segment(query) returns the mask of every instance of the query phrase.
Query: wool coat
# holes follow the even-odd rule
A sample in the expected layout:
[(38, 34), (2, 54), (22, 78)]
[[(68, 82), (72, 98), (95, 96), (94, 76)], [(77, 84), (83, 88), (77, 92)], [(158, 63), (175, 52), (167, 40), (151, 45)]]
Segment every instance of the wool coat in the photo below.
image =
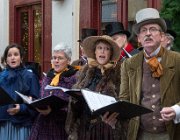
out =
[[(176, 52), (170, 51), (165, 50), (164, 54), (163, 54), (161, 62), (163, 69), (164, 73), (160, 78), (160, 89), (161, 103), (162, 107), (170, 107), (176, 104), (180, 105), (180, 54)], [(141, 101), (140, 100), (142, 85), (143, 69), (142, 67), (144, 59), (143, 55), (143, 51), (140, 52), (140, 53), (124, 61), (122, 65), (121, 72), (121, 82), (120, 95), (120, 99), (124, 99), (139, 105)], [(128, 135), (127, 133), (128, 140), (136, 140), (140, 124), (140, 117), (136, 117), (132, 119), (131, 119), (128, 126)], [(180, 124), (176, 124), (172, 121), (164, 123), (166, 124), (166, 128), (171, 140), (179, 140), (180, 138)]]
[[(66, 106), (62, 108), (55, 107), (51, 108), (53, 110), (47, 115), (45, 115), (39, 114), (36, 119), (33, 125), (32, 129), (31, 134), (28, 140), (67, 140), (67, 135), (64, 128), (65, 128), (65, 123), (67, 112), (67, 106)], [(43, 79), (41, 89), (41, 97), (45, 97), (50, 95), (54, 95), (61, 98), (67, 101), (69, 100), (69, 96), (62, 91), (57, 89), (49, 90), (51, 89), (45, 90), (45, 86), (50, 85), (50, 84), (53, 79), (55, 75), (55, 73), (54, 69), (51, 69)], [(71, 66), (67, 66), (68, 70), (63, 72), (62, 73), (59, 79), (59, 82), (57, 86), (65, 87), (70, 89), (76, 82), (76, 75), (77, 69), (73, 69), (75, 68)]]

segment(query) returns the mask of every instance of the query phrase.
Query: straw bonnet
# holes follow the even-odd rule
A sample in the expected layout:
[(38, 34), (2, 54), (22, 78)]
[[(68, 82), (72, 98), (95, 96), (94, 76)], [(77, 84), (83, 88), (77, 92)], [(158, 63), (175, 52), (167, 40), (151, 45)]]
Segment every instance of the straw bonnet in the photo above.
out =
[(110, 36), (105, 35), (101, 36), (91, 36), (87, 38), (83, 41), (83, 45), (84, 51), (88, 58), (89, 57), (94, 59), (95, 57), (95, 44), (98, 40), (102, 40), (106, 41), (111, 45), (113, 50), (111, 59), (112, 61), (117, 60), (119, 59), (120, 53), (120, 49), (117, 44)]
[(125, 30), (124, 31), (124, 27), (122, 23), (120, 22), (111, 22), (105, 26), (105, 30), (107, 35), (112, 36), (116, 34), (124, 34), (129, 38), (131, 34), (130, 33), (129, 31)]
[(159, 12), (156, 9), (152, 8), (144, 8), (146, 9), (139, 10), (136, 14), (136, 23), (133, 27), (134, 32), (137, 34), (139, 33), (140, 27), (141, 27), (146, 24), (156, 23), (157, 24), (161, 27), (164, 32), (166, 32), (167, 28), (166, 23), (164, 19), (160, 18)]

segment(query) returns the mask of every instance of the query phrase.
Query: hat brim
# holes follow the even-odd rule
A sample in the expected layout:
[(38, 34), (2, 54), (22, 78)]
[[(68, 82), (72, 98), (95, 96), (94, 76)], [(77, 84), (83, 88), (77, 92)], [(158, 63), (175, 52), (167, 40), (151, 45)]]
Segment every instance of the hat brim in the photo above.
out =
[(168, 29), (167, 29), (166, 33), (167, 33), (174, 37), (174, 39), (175, 39), (177, 35), (175, 31)]
[(110, 36), (112, 36), (116, 34), (124, 34), (128, 37), (126, 38), (129, 38), (131, 34), (129, 31), (123, 30), (125, 31), (121, 31), (115, 32), (110, 34)]
[(91, 36), (87, 38), (83, 41), (83, 47), (84, 51), (88, 58), (89, 57), (95, 59), (95, 43), (99, 40), (104, 40), (108, 42), (112, 47), (113, 49), (112, 56), (110, 61), (115, 61), (119, 59), (120, 53), (120, 48), (119, 48), (117, 43), (110, 37), (106, 35), (102, 35), (104, 36)]
[(133, 30), (136, 34), (140, 34), (139, 33), (140, 28), (146, 24), (153, 24), (153, 23), (157, 24), (161, 27), (163, 32), (166, 32), (167, 28), (165, 20), (161, 18), (156, 18), (158, 19), (146, 19), (146, 20), (136, 24), (133, 26)]

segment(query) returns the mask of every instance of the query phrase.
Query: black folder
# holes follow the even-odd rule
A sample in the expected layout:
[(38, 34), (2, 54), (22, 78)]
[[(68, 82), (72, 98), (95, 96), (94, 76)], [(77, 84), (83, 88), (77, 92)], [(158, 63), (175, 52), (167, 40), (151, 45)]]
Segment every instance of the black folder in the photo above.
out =
[(45, 88), (45, 90), (51, 90), (56, 89), (57, 91), (57, 89), (61, 90), (66, 94), (67, 94), (75, 99), (80, 101), (85, 99), (83, 97), (81, 91), (81, 89), (70, 89), (58, 86), (54, 87), (54, 86), (47, 85)]
[[(116, 112), (119, 113), (119, 117), (121, 118), (128, 119), (138, 116), (148, 113), (153, 112), (153, 111), (149, 109), (142, 106), (138, 105), (125, 101), (116, 101), (115, 98), (107, 95), (104, 95), (98, 92), (91, 91), (87, 89), (69, 89), (61, 87), (53, 87), (48, 85), (46, 88), (47, 89), (59, 89), (63, 91), (67, 94), (76, 99), (79, 101), (81, 101), (86, 102), (89, 107), (92, 114), (92, 116), (101, 115), (102, 115), (107, 112), (114, 113), (112, 112)], [(106, 102), (106, 98), (107, 99), (108, 105), (104, 106), (104, 105), (100, 108), (95, 110), (91, 109), (94, 107), (91, 107), (91, 103), (94, 102), (93, 104), (96, 108), (96, 104), (103, 102)]]
[(47, 109), (45, 108), (49, 105), (51, 108), (56, 109), (62, 108), (66, 106), (67, 104), (68, 106), (68, 101), (62, 98), (55, 95), (51, 95), (38, 99), (31, 101), (27, 96), (23, 95), (20, 93), (16, 91), (15, 91), (22, 99), (24, 102), (25, 103), (35, 108), (43, 109)]
[(68, 105), (68, 101), (65, 100), (61, 98), (54, 95), (49, 95), (51, 96), (47, 96), (43, 98), (33, 101), (30, 105), (34, 107), (42, 109), (48, 105), (49, 105), (51, 108), (56, 109), (62, 108)]
[(74, 89), (64, 92), (73, 98), (78, 101), (84, 101), (84, 98), (83, 97), (80, 89)]
[(149, 109), (142, 106), (138, 105), (125, 101), (118, 101), (110, 105), (104, 107), (95, 111), (92, 111), (92, 115), (102, 115), (107, 112), (113, 113), (114, 112), (120, 113), (119, 114), (118, 118), (119, 117), (123, 119), (129, 119), (134, 117), (139, 116), (144, 114), (153, 112), (153, 111)]
[(17, 102), (4, 90), (1, 86), (0, 88), (0, 106), (2, 106), (10, 104), (14, 104)]
[(125, 119), (129, 119), (134, 117), (139, 116), (144, 114), (153, 112), (153, 111), (149, 109), (139, 105), (131, 103), (127, 101), (122, 101), (120, 100), (118, 101), (113, 97), (96, 92), (84, 89), (81, 90), (81, 91), (86, 102), (89, 107), (89, 108), (91, 112), (92, 116), (101, 115), (105, 114), (103, 113), (109, 112), (110, 114), (115, 112), (119, 113), (119, 117)]

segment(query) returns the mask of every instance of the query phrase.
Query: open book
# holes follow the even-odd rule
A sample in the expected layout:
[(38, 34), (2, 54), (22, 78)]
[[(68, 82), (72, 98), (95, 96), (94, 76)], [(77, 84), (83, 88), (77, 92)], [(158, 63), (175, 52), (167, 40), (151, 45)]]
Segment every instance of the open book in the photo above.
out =
[(81, 91), (84, 98), (87, 103), (92, 114), (93, 115), (102, 115), (106, 112), (110, 112), (111, 113), (115, 112), (119, 113), (119, 117), (122, 118), (128, 119), (148, 113), (153, 112), (153, 111), (142, 106), (130, 103), (131, 102), (123, 101), (115, 101), (117, 100), (113, 97), (105, 95), (99, 94), (99, 93), (88, 90), (82, 89)]
[(17, 102), (4, 90), (1, 86), (0, 88), (0, 106), (2, 106), (10, 104), (14, 104)]
[(60, 98), (61, 97), (54, 96), (56, 95), (51, 95), (38, 99), (32, 101), (28, 96), (24, 95), (21, 93), (17, 91), (14, 91), (22, 98), (23, 102), (29, 105), (30, 105), (35, 108), (44, 109), (49, 105), (52, 108), (58, 108), (56, 109), (62, 108), (67, 105), (68, 105), (68, 101), (65, 100)]
[(53, 86), (47, 85), (45, 88), (45, 90), (48, 90), (59, 89), (63, 91), (65, 93), (78, 100), (83, 100), (82, 93), (81, 94), (81, 89), (70, 89), (58, 86)]

